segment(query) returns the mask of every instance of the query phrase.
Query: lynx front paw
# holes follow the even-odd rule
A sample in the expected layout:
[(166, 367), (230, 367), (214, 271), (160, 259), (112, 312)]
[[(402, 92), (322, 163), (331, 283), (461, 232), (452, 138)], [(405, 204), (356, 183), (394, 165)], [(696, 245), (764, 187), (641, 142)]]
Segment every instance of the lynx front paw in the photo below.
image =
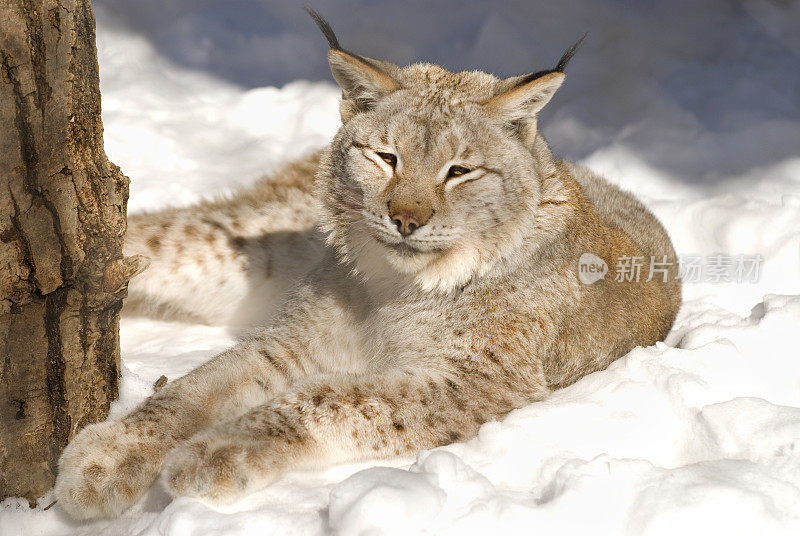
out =
[(270, 459), (267, 445), (258, 444), (247, 438), (225, 435), (212, 430), (194, 437), (185, 444), (173, 450), (168, 456), (164, 471), (164, 480), (171, 493), (175, 496), (187, 496), (200, 498), (215, 504), (229, 504), (265, 486), (274, 479), (276, 466)]
[(54, 490), (59, 506), (76, 519), (117, 516), (134, 503), (148, 488), (156, 478), (160, 468), (162, 458), (161, 449), (153, 442), (148, 442), (134, 434), (126, 433), (125, 426), (119, 422), (111, 421), (88, 426), (75, 437), (63, 452), (59, 461), (59, 470)]

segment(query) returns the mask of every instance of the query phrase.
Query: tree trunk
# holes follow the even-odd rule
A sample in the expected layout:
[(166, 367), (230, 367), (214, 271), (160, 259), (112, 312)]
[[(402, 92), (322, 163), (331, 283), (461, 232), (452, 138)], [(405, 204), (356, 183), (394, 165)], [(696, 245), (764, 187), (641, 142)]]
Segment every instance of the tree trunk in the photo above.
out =
[(0, 0), (0, 498), (19, 495), (33, 502), (52, 487), (59, 454), (80, 427), (106, 417), (110, 403), (117, 395), (119, 367), (119, 316), (128, 278), (136, 271), (137, 261), (121, 259), (129, 181), (107, 158), (103, 148), (98, 69), (95, 44), (95, 23), (89, 0)]

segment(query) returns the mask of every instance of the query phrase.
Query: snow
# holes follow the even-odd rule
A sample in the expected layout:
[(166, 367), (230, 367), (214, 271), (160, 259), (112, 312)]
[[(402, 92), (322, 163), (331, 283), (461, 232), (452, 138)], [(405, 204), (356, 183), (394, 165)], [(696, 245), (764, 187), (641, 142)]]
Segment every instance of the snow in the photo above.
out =
[[(340, 31), (343, 43), (357, 51), (402, 61), (418, 58), (438, 59), (453, 67), (486, 67), (505, 75), (545, 67), (575, 38), (590, 28), (591, 36), (569, 70), (566, 85), (543, 115), (541, 125), (556, 150), (599, 171), (637, 194), (663, 220), (681, 255), (759, 255), (763, 258), (757, 282), (686, 283), (684, 304), (669, 339), (652, 347), (635, 349), (606, 369), (481, 429), (477, 438), (403, 459), (338, 466), (322, 470), (290, 473), (268, 488), (222, 510), (191, 499), (172, 500), (156, 485), (124, 518), (80, 524), (69, 520), (46, 496), (33, 511), (14, 498), (0, 506), (0, 535), (296, 535), (301, 534), (617, 534), (800, 534), (800, 283), (800, 21), (797, 4), (752, 0), (698, 4), (690, 1), (638, 4), (586, 0), (489, 8), (489, 3), (420, 4), (413, 17), (390, 2), (349, 2), (362, 8), (349, 20), (345, 8), (331, 0), (318, 5)], [(299, 9), (284, 2), (214, 2), (101, 0), (96, 1), (106, 152), (132, 178), (130, 212), (184, 204), (249, 182), (280, 163), (324, 144), (338, 127), (337, 89), (324, 81), (324, 43)], [(111, 414), (123, 414), (144, 399), (162, 374), (174, 379), (235, 342), (235, 335), (222, 328), (127, 318), (122, 322), (123, 372), (120, 397)], [(374, 26), (381, 17), (392, 22), (385, 37)], [(258, 87), (298, 79), (279, 87)]]

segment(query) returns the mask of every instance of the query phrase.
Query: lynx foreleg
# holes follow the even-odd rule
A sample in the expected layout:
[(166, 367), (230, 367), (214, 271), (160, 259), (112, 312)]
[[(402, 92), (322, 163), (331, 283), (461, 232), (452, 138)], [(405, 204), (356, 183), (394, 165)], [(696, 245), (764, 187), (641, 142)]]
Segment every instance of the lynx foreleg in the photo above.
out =
[(421, 377), (401, 372), (382, 375), (352, 375), (324, 376), (292, 389), (234, 421), (205, 430), (174, 450), (168, 458), (163, 476), (172, 494), (200, 497), (213, 503), (228, 503), (265, 486), (292, 466), (311, 466), (376, 457), (399, 455), (468, 438), (474, 435), (481, 424), (510, 410), (501, 399), (492, 399), (457, 377)]
[(86, 518), (117, 515), (135, 502), (151, 485), (162, 469), (164, 458), (176, 445), (217, 421), (233, 419), (281, 392), (291, 383), (316, 371), (314, 362), (295, 353), (272, 338), (246, 340), (181, 378), (166, 385), (125, 418), (91, 425), (80, 432), (67, 447), (60, 458), (55, 493), (60, 505), (75, 518)]

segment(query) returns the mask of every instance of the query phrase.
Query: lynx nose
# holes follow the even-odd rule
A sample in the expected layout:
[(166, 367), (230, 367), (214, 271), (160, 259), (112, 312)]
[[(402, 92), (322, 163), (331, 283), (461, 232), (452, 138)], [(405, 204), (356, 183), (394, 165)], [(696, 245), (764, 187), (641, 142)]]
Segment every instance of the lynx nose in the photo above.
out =
[(407, 211), (401, 211), (389, 216), (397, 227), (401, 235), (404, 237), (411, 235), (413, 232), (424, 224), (419, 221), (415, 215)]

